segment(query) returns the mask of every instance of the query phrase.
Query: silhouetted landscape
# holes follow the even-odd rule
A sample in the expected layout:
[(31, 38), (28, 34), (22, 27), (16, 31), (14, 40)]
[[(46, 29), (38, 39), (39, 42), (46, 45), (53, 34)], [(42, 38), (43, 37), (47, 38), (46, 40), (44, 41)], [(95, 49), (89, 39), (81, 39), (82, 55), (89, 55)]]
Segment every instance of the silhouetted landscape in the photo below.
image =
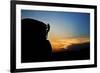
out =
[(21, 52), (21, 62), (38, 62), (53, 61), (57, 61), (72, 60), (81, 60), (90, 59), (90, 42), (89, 42), (74, 44), (67, 46), (67, 50), (66, 48), (62, 48), (61, 47), (62, 51), (56, 52), (52, 52), (52, 48), (53, 50), (51, 43), (49, 41), (48, 39), (47, 41), (48, 33), (50, 30), (50, 25), (37, 20), (26, 18), (27, 19), (22, 19), (21, 24), (22, 24), (21, 27), (22, 30), (21, 31), (22, 35), (21, 33), (21, 42), (22, 40), (21, 45), (22, 43), (21, 49), (22, 47)]
[(87, 43), (75, 44), (73, 44), (69, 46), (68, 47), (67, 49), (63, 49), (63, 51), (54, 53), (52, 54), (53, 60), (57, 60), (55, 61), (62, 60), (81, 60), (90, 59), (90, 44), (88, 41)]

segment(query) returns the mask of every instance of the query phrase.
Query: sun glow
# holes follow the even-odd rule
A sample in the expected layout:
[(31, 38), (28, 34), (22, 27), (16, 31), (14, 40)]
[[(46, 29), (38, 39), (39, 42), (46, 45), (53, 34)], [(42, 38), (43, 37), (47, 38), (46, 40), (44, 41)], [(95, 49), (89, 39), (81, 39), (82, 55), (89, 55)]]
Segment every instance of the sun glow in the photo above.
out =
[(58, 52), (64, 49), (69, 49), (67, 48), (69, 45), (82, 43), (89, 42), (90, 41), (88, 37), (78, 37), (76, 38), (70, 38), (62, 39), (58, 38), (60, 39), (56, 38), (51, 38), (49, 39), (51, 43), (52, 47), (52, 51), (54, 52)]

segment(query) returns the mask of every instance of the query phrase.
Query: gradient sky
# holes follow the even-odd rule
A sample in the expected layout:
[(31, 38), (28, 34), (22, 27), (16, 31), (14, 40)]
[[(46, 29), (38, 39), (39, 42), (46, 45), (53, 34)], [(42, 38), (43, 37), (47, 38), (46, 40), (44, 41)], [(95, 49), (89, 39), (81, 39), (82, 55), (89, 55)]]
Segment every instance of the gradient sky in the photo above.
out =
[(77, 37), (81, 37), (88, 36), (89, 38), (90, 32), (90, 14), (88, 13), (81, 13), (77, 12), (79, 13), (73, 12), (64, 12), (48, 11), (44, 11), (28, 10), (21, 10), (21, 16), (22, 20), (24, 18), (30, 18), (38, 20), (43, 22), (47, 24), (48, 23), (49, 23), (51, 28), (50, 27), (49, 38), (51, 37), (52, 39), (52, 37), (55, 38), (62, 38)]

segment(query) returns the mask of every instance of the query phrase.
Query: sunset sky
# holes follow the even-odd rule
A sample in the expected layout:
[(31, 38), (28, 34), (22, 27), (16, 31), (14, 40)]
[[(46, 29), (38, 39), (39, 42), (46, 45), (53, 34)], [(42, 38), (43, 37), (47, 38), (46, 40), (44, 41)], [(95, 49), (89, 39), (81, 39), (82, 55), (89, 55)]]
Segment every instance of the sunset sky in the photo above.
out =
[(61, 50), (59, 49), (64, 48), (68, 46), (69, 45), (78, 43), (82, 43), (87, 42), (89, 41), (90, 33), (90, 14), (88, 13), (67, 12), (63, 12), (49, 11), (44, 11), (28, 10), (21, 10), (21, 16), (22, 20), (24, 18), (30, 18), (38, 20), (43, 22), (47, 24), (49, 23), (50, 25), (50, 32), (48, 34), (48, 38), (50, 41), (52, 45), (54, 51), (55, 50)]

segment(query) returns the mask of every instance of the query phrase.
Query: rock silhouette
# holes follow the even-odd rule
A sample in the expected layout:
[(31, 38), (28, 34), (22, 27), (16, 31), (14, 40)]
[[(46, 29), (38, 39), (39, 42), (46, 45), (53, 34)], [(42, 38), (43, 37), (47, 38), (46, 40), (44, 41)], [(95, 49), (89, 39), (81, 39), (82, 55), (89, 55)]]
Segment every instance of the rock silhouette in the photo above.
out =
[(48, 39), (47, 41), (47, 36), (50, 29), (50, 25), (49, 24), (47, 25), (44, 23), (40, 21), (32, 19), (26, 18), (24, 19), (22, 19), (21, 22), (21, 45), (22, 43), (21, 49), (22, 47), (21, 54), (21, 61), (24, 62), (36, 62), (45, 61), (49, 61), (50, 59), (51, 54), (52, 50), (51, 44), (50, 43)]

